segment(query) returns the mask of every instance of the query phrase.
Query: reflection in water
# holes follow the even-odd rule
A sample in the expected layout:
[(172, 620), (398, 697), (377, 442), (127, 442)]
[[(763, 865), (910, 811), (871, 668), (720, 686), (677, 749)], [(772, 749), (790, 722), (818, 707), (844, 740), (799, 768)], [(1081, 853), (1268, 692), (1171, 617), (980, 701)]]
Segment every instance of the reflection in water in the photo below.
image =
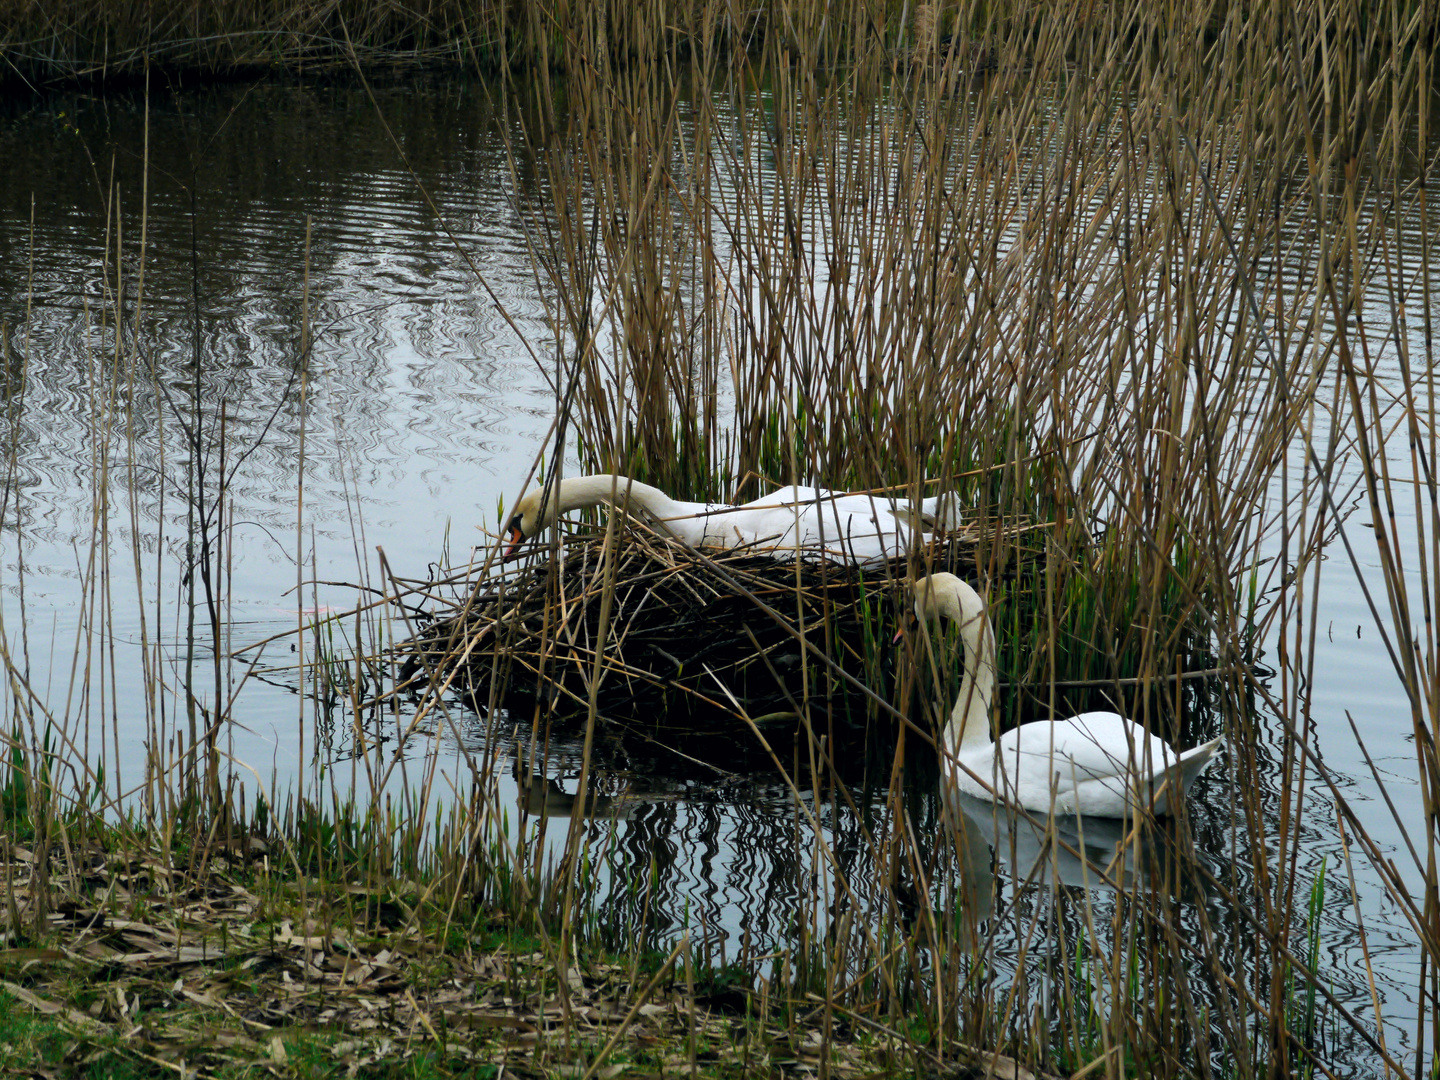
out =
[[(1173, 979), (1177, 970), (1196, 1013), (1218, 1014), (1234, 997), (1229, 979), (1260, 980), (1256, 925), (1231, 897), (1255, 904), (1248, 858), (1234, 859), (1223, 773), (1201, 779), (1181, 818), (1131, 825), (1113, 820), (1017, 814), (992, 803), (961, 799), (945, 808), (933, 759), (914, 761), (901, 792), (892, 789), (894, 743), (882, 738), (837, 751), (839, 773), (808, 772), (803, 742), (782, 757), (786, 776), (758, 766), (739, 775), (722, 769), (736, 761), (734, 751), (712, 757), (717, 769), (625, 733), (602, 719), (591, 769), (583, 839), (589, 870), (577, 887), (575, 908), (589, 929), (614, 946), (666, 948), (688, 931), (703, 958), (765, 957), (748, 970), (773, 979), (802, 961), (797, 942), (827, 943), (848, 933), (853, 943), (841, 969), (846, 979), (862, 978), (869, 962), (864, 938), (914, 941), (920, 979), (954, 978), (945, 992), (1025, 1001), (1023, 1024), (1051, 1024), (1079, 978)], [(528, 853), (554, 864), (571, 834), (584, 733), (553, 727), (539, 732), (533, 762), (527, 731), (508, 750), (506, 804), (530, 815), (517, 831)], [(1322, 912), (1322, 932), (1337, 956), (1360, 946), (1344, 904)], [(1329, 985), (1342, 1001), (1363, 1002), (1368, 992), (1361, 967), (1334, 967)], [(1195, 963), (1202, 940), (1207, 954), (1225, 958), (1225, 971)], [(1371, 1059), (1358, 1043), (1351, 1050), (1363, 1076)]]
[[(579, 801), (579, 794), (566, 792), (555, 779), (536, 775), (518, 778), (521, 796), (520, 804), (526, 813), (543, 818), (571, 818)], [(638, 804), (636, 800), (626, 795), (615, 796), (593, 793), (587, 796), (584, 805), (584, 816), (588, 818), (621, 819), (628, 817)]]
[(1167, 857), (1176, 850), (1178, 825), (1170, 819), (1128, 820), (1031, 813), (953, 791), (946, 802), (959, 814), (954, 822), (968, 872), (981, 842), (1001, 860), (1015, 886), (1066, 887), (1112, 891), (1136, 891), (1153, 887), (1167, 888), (1176, 870)]
[(1001, 899), (999, 892), (1007, 883), (1014, 898), (1026, 894), (1047, 903), (1067, 893), (1083, 907), (1093, 903), (1092, 893), (1134, 898), (1144, 905), (1161, 898), (1190, 904), (1205, 903), (1203, 856), (1191, 849), (1181, 854), (1182, 825), (1172, 818), (1132, 820), (1039, 814), (951, 791), (946, 796), (946, 820), (952, 831), (957, 860), (956, 902), (960, 924), (977, 950), (981, 947)]
[[(850, 812), (834, 785), (843, 784), (867, 815), (884, 803), (873, 784), (887, 775), (889, 760), (883, 753), (867, 755), (860, 744), (843, 777), (811, 775), (802, 753), (789, 774), (800, 795), (770, 767), (739, 773), (726, 768), (746, 761), (734, 736), (684, 740), (684, 756), (658, 742), (606, 725), (608, 738), (597, 738), (591, 766), (584, 841), (597, 871), (585, 888), (585, 907), (595, 928), (618, 945), (633, 945), (637, 937), (653, 948), (668, 947), (676, 934), (690, 929), (697, 946), (716, 956), (734, 956), (744, 941), (757, 956), (785, 945), (798, 925), (826, 918), (827, 902), (815, 902), (816, 888), (834, 898), (835, 866), (866, 907), (874, 902), (874, 848), (863, 819)], [(583, 740), (573, 732), (550, 730), (531, 772), (529, 746), (514, 746), (515, 763), (504, 775), (516, 784), (500, 801), (522, 807), (532, 818), (523, 839), (557, 858), (566, 845), (580, 775)], [(813, 817), (822, 827), (818, 838), (808, 824)]]
[[(572, 818), (580, 801), (579, 792), (567, 792), (556, 778), (529, 772), (521, 758), (516, 756), (513, 771), (519, 794), (518, 803), (525, 813), (543, 819)], [(593, 783), (583, 803), (584, 817), (591, 819), (625, 819), (645, 801), (658, 801), (664, 796), (644, 796), (631, 793), (628, 780), (619, 794), (612, 794), (596, 790)]]
[[(182, 492), (187, 452), (166, 394), (186, 407), (195, 350), (203, 360), (199, 409), (212, 422), (224, 406), (231, 450), (249, 450), (231, 490), (237, 500), (239, 574), (274, 578), (272, 561), (294, 556), (281, 531), (294, 528), (302, 423), (306, 429), (306, 518), (318, 531), (321, 578), (329, 555), (353, 568), (354, 498), (362, 491), (372, 543), (383, 543), (400, 566), (421, 566), (440, 551), (452, 515), (462, 553), (482, 510), (504, 492), (510, 454), (524, 461), (550, 410), (547, 380), (495, 304), (478, 301), (470, 267), (431, 215), (360, 87), (263, 85), (209, 87), (184, 96), (66, 94), (0, 103), (0, 312), (11, 355), (28, 358), (21, 472), (28, 497), (5, 508), (27, 526), (32, 567), (63, 574), (73, 565), (68, 544), (89, 519), (85, 480), (95, 442), (89, 411), (99, 372), (80, 360), (104, 354), (108, 329), (96, 315), (115, 286), (108, 237), (124, 236), (124, 285), (137, 288), (142, 189), (148, 192), (141, 347), (155, 375), (123, 388), (137, 430), (163, 436), (134, 442), (135, 465), (115, 483), (136, 489), (139, 524), (184, 518), (174, 494), (161, 504), (160, 478)], [(511, 211), (508, 170), (491, 99), (478, 84), (380, 88), (381, 106), (460, 244), (480, 259), (501, 306), (531, 342), (545, 342), (548, 322), (533, 289), (522, 227)], [(305, 412), (299, 408), (300, 331), (307, 280), (314, 340)], [(167, 545), (167, 531), (152, 524), (144, 545)], [(141, 298), (126, 294), (121, 307), (132, 313)], [(533, 183), (521, 162), (518, 183)]]

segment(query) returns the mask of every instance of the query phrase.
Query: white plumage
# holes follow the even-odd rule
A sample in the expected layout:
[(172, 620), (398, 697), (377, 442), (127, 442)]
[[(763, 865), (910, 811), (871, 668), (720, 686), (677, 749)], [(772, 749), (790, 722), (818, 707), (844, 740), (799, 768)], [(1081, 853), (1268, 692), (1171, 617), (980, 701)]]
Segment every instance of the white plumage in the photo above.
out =
[[(523, 540), (535, 535), (568, 511), (604, 504), (628, 507), (630, 512), (650, 519), (659, 529), (694, 547), (744, 548), (778, 557), (828, 558), (867, 566), (906, 554), (913, 526), (908, 507), (880, 496), (835, 494), (823, 488), (785, 487), (741, 507), (677, 501), (656, 488), (622, 476), (596, 475), (563, 479), (551, 493), (542, 511), (543, 488), (533, 490), (520, 500), (507, 524), (505, 558), (513, 557)], [(924, 500), (920, 507), (921, 531), (955, 523), (954, 499), (943, 495)]]
[(1159, 737), (1113, 712), (1088, 712), (1063, 720), (1027, 722), (991, 741), (990, 712), (996, 665), (994, 632), (980, 596), (966, 582), (951, 574), (939, 573), (917, 582), (915, 608), (921, 621), (947, 617), (959, 623), (965, 650), (965, 667), (960, 692), (942, 736), (942, 769), (948, 788), (981, 799), (1000, 799), (1036, 812), (1119, 817), (1145, 806), (1159, 816), (1170, 812), (1217, 753), (1222, 741), (1218, 738), (1181, 754)]

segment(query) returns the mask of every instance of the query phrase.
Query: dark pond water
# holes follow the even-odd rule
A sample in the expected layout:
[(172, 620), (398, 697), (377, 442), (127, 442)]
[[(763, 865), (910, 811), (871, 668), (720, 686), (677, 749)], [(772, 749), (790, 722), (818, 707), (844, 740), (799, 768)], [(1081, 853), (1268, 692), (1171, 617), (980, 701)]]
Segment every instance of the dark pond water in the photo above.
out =
[[(213, 432), (223, 411), (229, 484), (227, 649), (292, 630), (307, 612), (349, 609), (360, 585), (378, 580), (377, 548), (400, 577), (423, 578), (432, 562), (462, 562), (515, 493), (545, 441), (555, 404), (541, 360), (554, 350), (521, 212), (537, 181), (510, 163), (503, 136), (514, 132), (483, 84), (438, 82), (378, 88), (379, 115), (359, 87), (236, 85), (141, 97), (70, 94), (0, 103), (0, 304), (14, 381), (24, 363), (24, 395), (9, 398), (18, 415), (16, 470), (7, 481), (0, 554), (5, 649), (119, 791), (143, 778), (146, 746), (162, 745), (174, 720), (145, 693), (147, 664), (178, 681), (187, 614), (176, 600), (184, 554), (192, 357), (202, 356), (200, 404)], [(609, 852), (595, 901), (602, 924), (666, 941), (686, 922), (728, 946), (783, 939), (817, 871), (817, 850), (804, 818), (814, 812), (850, 878), (873, 878), (865, 822), (822, 795), (796, 798), (772, 770), (698, 766), (664, 746), (605, 743), (597, 756), (601, 792), (629, 800), (601, 808), (594, 823)], [(1379, 841), (1402, 863), (1403, 840), (1349, 731), (1352, 714), (1404, 820), (1421, 827), (1407, 706), (1343, 560), (1326, 565), (1316, 685), (1310, 690), (1318, 748)], [(1331, 888), (1321, 927), (1321, 957), (1338, 997), (1400, 1051), (1411, 1043), (1419, 956), (1411, 932), (1358, 861), (1351, 904), (1333, 809), (1317, 784), (1310, 793), (1298, 875), (1303, 889), (1327, 866)], [(266, 789), (364, 782), (347, 730), (317, 727), (298, 690), (289, 642), (279, 641), (246, 679), (244, 663), (224, 672), (239, 722), (225, 735), (238, 770)], [(520, 785), (515, 760), (533, 749), (527, 717), (479, 717), (458, 707), (403, 741), (401, 783), (417, 783), (431, 765), (462, 787), (475, 760), (493, 767), (504, 802), (566, 814), (580, 766), (575, 733), (551, 733), (544, 780)], [(1079, 900), (1015, 886), (1030, 867), (1003, 843), (939, 865), (956, 881), (1000, 873), (998, 960), (1035, 911), (1072, 920)], [(1222, 766), (1196, 788), (1192, 827), (1203, 858), (1221, 876), (1246, 865)], [(120, 245), (122, 339), (142, 308), (140, 375), (116, 377), (114, 249)], [(1186, 932), (1250, 933), (1220, 897), (1207, 895), (1190, 905)], [(889, 761), (881, 759), (849, 776), (860, 798), (885, 788)], [(1373, 1072), (1374, 1057), (1355, 1043), (1334, 1058), (1355, 1076)], [(301, 407), (302, 315), (308, 289), (313, 343)], [(919, 778), (915, 812), (923, 832), (936, 818)], [(643, 880), (654, 866), (654, 890), (643, 898), (607, 883)], [(1368, 953), (1384, 1015), (1378, 1024), (1364, 972)], [(417, 176), (445, 221), (442, 229), (417, 186)], [(1091, 900), (1102, 917), (1114, 899), (1100, 891)], [(95, 544), (104, 492), (106, 544)], [(137, 256), (142, 227), (147, 248), (142, 284)]]

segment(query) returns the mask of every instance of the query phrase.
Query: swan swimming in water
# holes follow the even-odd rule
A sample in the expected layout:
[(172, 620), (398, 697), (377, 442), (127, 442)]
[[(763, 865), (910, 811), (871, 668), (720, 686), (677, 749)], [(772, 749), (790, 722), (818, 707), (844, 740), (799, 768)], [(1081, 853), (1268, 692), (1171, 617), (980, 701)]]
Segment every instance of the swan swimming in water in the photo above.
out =
[(982, 600), (972, 587), (951, 573), (937, 573), (916, 583), (915, 610), (921, 622), (947, 617), (959, 623), (965, 652), (963, 678), (958, 697), (941, 737), (941, 765), (947, 797), (952, 789), (977, 799), (1009, 802), (1036, 812), (1122, 817), (1144, 807), (1159, 816), (1170, 813), (1215, 756), (1222, 741), (1218, 738), (1182, 753), (1157, 736), (1113, 712), (1086, 712), (1065, 720), (1033, 721), (1009, 730), (993, 743), (990, 737), (990, 708), (996, 673), (995, 634)]
[[(626, 506), (650, 519), (663, 531), (692, 547), (750, 548), (753, 552), (784, 557), (828, 558), (865, 566), (905, 555), (913, 528), (909, 507), (870, 495), (836, 495), (825, 489), (788, 486), (742, 506), (675, 501), (656, 488), (622, 476), (592, 475), (562, 479), (546, 499), (546, 487), (534, 488), (518, 502), (506, 526), (505, 560), (514, 557), (523, 541), (534, 536), (569, 511), (601, 505)], [(920, 531), (959, 523), (953, 496), (940, 495), (923, 500), (920, 506)]]

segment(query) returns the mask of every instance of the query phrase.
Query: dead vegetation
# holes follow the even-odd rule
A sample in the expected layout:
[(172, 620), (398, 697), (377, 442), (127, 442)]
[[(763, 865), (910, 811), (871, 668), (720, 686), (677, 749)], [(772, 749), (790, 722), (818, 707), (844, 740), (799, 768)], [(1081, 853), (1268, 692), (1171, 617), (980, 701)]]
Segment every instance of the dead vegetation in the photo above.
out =
[[(688, 55), (701, 37), (712, 47), (742, 50), (755, 47), (773, 32), (787, 38), (788, 12), (751, 0), (715, 10), (705, 5), (654, 0), (549, 0), (521, 5), (504, 0), (440, 0), (417, 6), (366, 0), (248, 0), (216, 4), (197, 0), (164, 0), (142, 4), (120, 4), (97, 0), (3, 0), (0, 4), (0, 51), (5, 77), (44, 82), (137, 78), (153, 67), (171, 77), (209, 78), (281, 72), (300, 75), (334, 72), (354, 65), (407, 72), (423, 66), (465, 70), (564, 68), (573, 58), (565, 42), (583, 36), (618, 56)], [(890, 12), (852, 3), (834, 6), (836, 42), (843, 44), (848, 26), (879, 16), (878, 25), (901, 25), (902, 5), (889, 3)], [(920, 5), (930, 18), (915, 17), (933, 30), (934, 6)], [(900, 29), (895, 44), (903, 48), (908, 35)]]
[[(611, 719), (647, 717), (652, 725), (684, 729), (698, 722), (740, 724), (743, 717), (798, 716), (798, 704), (824, 664), (807, 677), (802, 669), (823, 657), (834, 670), (853, 672), (882, 697), (890, 684), (891, 638), (908, 608), (909, 563), (903, 558), (866, 570), (825, 560), (781, 561), (740, 551), (696, 550), (647, 530), (632, 530), (608, 560), (602, 537), (574, 539), (512, 575), (482, 577), (474, 591), (397, 649), (400, 683), (413, 685), (416, 677), (464, 695), (484, 711), (542, 701), (546, 712), (583, 718), (590, 706), (590, 683), (597, 680), (597, 706)], [(983, 561), (984, 546), (974, 530), (955, 533), (916, 553), (917, 565), (989, 578), (1035, 572), (1044, 548), (1011, 546), (1031, 525), (1000, 529), (1010, 561), (995, 573)], [(599, 648), (605, 593), (612, 592), (603, 647)]]
[(816, 1001), (784, 1001), (781, 988), (728, 986), (693, 968), (684, 939), (666, 956), (611, 958), (592, 952), (556, 969), (553, 940), (513, 931), (502, 918), (455, 924), (433, 897), (392, 886), (330, 883), (285, 872), (285, 852), (252, 838), (199, 866), (110, 852), (99, 843), (52, 851), (41, 873), (36, 851), (15, 844), (3, 869), (10, 909), (30, 928), (30, 944), (0, 948), (0, 993), (53, 1024), (65, 1040), (43, 1052), (11, 1023), (0, 1022), (0, 1069), (44, 1079), (121, 1066), (131, 1075), (228, 1075), (256, 1066), (270, 1075), (493, 1075), (656, 1078), (674, 1074), (806, 1077), (825, 1067), (830, 1075), (860, 1078), (902, 1069), (949, 1077), (1033, 1075), (1009, 1059), (953, 1044), (943, 1058), (922, 1050), (863, 1010), (826, 1025)]

